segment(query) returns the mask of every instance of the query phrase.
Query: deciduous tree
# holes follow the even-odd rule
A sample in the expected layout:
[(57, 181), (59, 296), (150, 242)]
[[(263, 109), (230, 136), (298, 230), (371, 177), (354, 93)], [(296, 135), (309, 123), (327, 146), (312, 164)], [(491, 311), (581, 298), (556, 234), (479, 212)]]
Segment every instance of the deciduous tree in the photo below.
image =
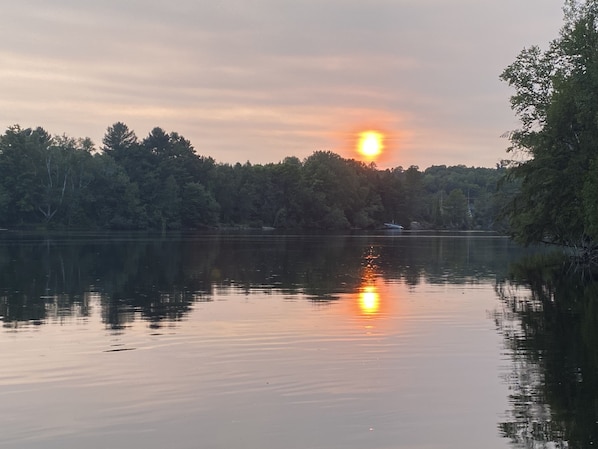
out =
[(590, 0), (584, 2), (569, 0), (565, 2), (565, 22), (558, 38), (552, 41), (547, 51), (542, 51), (536, 46), (523, 50), (512, 64), (505, 69), (500, 77), (516, 90), (511, 99), (512, 107), (521, 120), (521, 127), (510, 134), (512, 145), (509, 151), (521, 154), (522, 158), (510, 168), (511, 175), (521, 180), (521, 189), (510, 205), (509, 212), (511, 230), (516, 239), (525, 243), (544, 242), (592, 248), (597, 240), (587, 216), (598, 198), (590, 187), (584, 188), (593, 174), (590, 167), (598, 157), (598, 1)]

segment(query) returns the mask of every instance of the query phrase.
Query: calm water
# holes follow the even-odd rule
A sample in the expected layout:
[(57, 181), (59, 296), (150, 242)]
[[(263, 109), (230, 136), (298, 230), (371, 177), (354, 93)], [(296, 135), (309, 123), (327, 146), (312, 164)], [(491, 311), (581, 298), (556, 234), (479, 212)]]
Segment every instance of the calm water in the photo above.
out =
[(14, 448), (215, 448), (296, 449), (484, 448), (535, 447), (539, 430), (552, 431), (552, 440), (564, 439), (563, 426), (554, 426), (542, 391), (544, 368), (526, 346), (525, 320), (516, 298), (531, 298), (532, 291), (521, 283), (508, 280), (510, 264), (525, 253), (505, 238), (478, 234), (443, 235), (403, 234), (308, 236), (245, 234), (168, 236), (112, 235), (41, 236), (7, 233), (0, 235), (0, 336), (3, 358), (0, 368), (0, 446)]

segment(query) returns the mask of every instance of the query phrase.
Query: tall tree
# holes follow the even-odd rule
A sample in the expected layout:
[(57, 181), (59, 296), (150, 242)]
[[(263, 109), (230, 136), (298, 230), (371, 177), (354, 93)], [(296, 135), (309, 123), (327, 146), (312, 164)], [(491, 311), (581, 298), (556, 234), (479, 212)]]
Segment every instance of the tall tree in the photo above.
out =
[(406, 216), (409, 221), (417, 221), (422, 220), (424, 203), (422, 202), (423, 192), (423, 173), (419, 172), (419, 167), (412, 165), (404, 172), (404, 185), (406, 196), (406, 202), (405, 206), (406, 212)]
[(126, 229), (134, 229), (147, 227), (147, 219), (144, 208), (140, 201), (137, 183), (131, 183), (123, 167), (117, 164), (113, 158), (105, 154), (94, 154), (92, 161), (92, 168), (93, 176), (84, 205), (86, 211), (86, 215), (96, 227), (103, 228)]
[(108, 127), (102, 141), (103, 144), (102, 149), (105, 153), (110, 155), (118, 160), (123, 158), (131, 147), (137, 144), (137, 138), (133, 130), (130, 130), (127, 125), (121, 122), (117, 122), (111, 126)]
[(44, 180), (47, 172), (45, 163), (47, 154), (52, 144), (52, 136), (43, 129), (39, 127), (35, 129), (28, 128), (24, 129), (16, 125), (9, 128), (0, 139), (0, 183), (3, 187), (5, 192), (10, 192), (8, 201), (5, 197), (6, 218), (4, 222), (12, 224), (28, 224), (35, 223), (39, 215), (39, 210), (44, 192)]
[(521, 188), (509, 207), (510, 224), (513, 236), (524, 243), (545, 242), (588, 248), (595, 246), (596, 236), (588, 226), (586, 216), (590, 211), (588, 204), (594, 204), (598, 200), (587, 182), (592, 175), (590, 167), (598, 156), (598, 0), (584, 1), (566, 0), (564, 10), (564, 25), (558, 38), (552, 41), (548, 50), (542, 51), (536, 46), (524, 49), (512, 64), (505, 69), (500, 77), (516, 89), (511, 99), (512, 107), (521, 120), (521, 128), (511, 133), (511, 152), (520, 152), (523, 157), (511, 167), (510, 174), (521, 181)]
[(38, 211), (42, 214), (44, 222), (49, 223), (59, 211), (62, 214), (58, 219), (68, 223), (80, 212), (80, 205), (83, 192), (90, 184), (92, 175), (89, 169), (91, 157), (90, 150), (93, 146), (91, 141), (71, 138), (63, 135), (54, 137), (50, 146), (44, 152), (42, 161), (44, 170), (40, 177), (40, 181), (43, 187), (42, 194), (38, 207)]

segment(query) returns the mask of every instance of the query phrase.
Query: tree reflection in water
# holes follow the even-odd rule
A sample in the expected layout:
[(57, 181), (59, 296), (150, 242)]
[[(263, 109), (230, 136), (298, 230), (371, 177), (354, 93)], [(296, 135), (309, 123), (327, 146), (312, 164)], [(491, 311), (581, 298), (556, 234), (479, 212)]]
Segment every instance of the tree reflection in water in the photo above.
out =
[(512, 371), (507, 377), (512, 408), (506, 421), (500, 424), (501, 434), (511, 439), (514, 447), (529, 448), (591, 448), (598, 444), (598, 277), (571, 269), (559, 256), (544, 257), (513, 265), (510, 280), (497, 284), (497, 290), (503, 303), (503, 311), (496, 315), (497, 326), (504, 336), (508, 351), (512, 358)]
[(301, 294), (315, 303), (334, 301), (346, 293), (362, 294), (364, 304), (370, 311), (382, 306), (376, 295), (380, 282), (399, 282), (414, 286), (421, 282), (459, 284), (492, 281), (507, 274), (502, 272), (519, 249), (505, 238), (473, 234), (400, 236), (376, 235), (284, 235), (252, 233), (173, 234), (159, 235), (117, 233), (103, 234), (4, 234), (0, 239), (0, 315), (5, 327), (28, 326), (66, 319), (88, 319), (92, 301), (100, 305), (103, 322), (111, 329), (125, 329), (141, 317), (153, 328), (182, 321), (197, 302), (211, 301), (215, 294), (222, 296), (233, 290), (249, 294), (271, 290), (290, 295)]

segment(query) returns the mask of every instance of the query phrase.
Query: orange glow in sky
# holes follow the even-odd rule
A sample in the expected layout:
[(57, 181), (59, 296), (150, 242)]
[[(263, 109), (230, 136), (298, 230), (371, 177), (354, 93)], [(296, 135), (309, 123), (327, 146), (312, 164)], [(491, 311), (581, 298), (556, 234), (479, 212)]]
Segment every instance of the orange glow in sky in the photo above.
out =
[(365, 131), (360, 133), (357, 145), (357, 151), (364, 157), (369, 160), (375, 160), (382, 152), (384, 148), (384, 135), (377, 131), (373, 131)]

